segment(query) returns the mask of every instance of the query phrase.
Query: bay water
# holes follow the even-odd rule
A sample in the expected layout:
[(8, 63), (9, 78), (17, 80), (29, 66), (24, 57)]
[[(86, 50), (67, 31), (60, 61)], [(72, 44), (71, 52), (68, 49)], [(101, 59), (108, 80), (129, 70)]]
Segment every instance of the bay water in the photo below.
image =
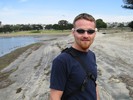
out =
[(34, 37), (26, 36), (22, 36), (24, 37), (0, 37), (0, 57), (8, 53), (9, 53), (14, 50), (18, 48), (26, 46), (30, 44), (38, 42), (38, 39)]

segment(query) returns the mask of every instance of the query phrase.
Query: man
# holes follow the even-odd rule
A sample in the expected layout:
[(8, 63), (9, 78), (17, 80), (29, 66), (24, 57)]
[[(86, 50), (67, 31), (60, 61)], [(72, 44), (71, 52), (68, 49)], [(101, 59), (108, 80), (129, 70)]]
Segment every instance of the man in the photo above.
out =
[[(52, 66), (51, 76), (50, 81), (50, 100), (99, 100), (97, 85), (95, 83), (92, 79), (88, 79), (88, 77), (86, 81), (86, 71), (83, 69), (82, 64), (81, 64), (70, 54), (65, 52), (63, 53), (62, 53), (54, 59)], [(72, 34), (73, 34), (75, 40), (70, 49), (84, 62), (88, 69), (96, 79), (97, 75), (97, 67), (96, 63), (95, 54), (90, 50), (89, 49), (90, 45), (93, 43), (96, 32), (95, 33), (96, 24), (95, 19), (90, 15), (86, 13), (82, 13), (75, 17), (73, 24)], [(83, 91), (79, 91), (81, 90), (81, 86), (84, 86), (84, 90)], [(84, 84), (84, 80), (86, 84), (85, 85), (81, 85)]]

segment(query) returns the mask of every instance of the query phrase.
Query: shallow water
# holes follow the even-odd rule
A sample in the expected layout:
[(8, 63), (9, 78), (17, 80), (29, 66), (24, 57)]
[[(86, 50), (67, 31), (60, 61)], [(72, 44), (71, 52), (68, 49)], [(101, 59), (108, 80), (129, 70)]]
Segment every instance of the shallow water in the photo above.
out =
[(5, 38), (1, 37), (0, 38), (0, 57), (16, 49), (30, 44), (34, 43), (38, 41), (37, 38), (33, 37), (28, 37), (30, 36), (26, 37), (3, 37)]

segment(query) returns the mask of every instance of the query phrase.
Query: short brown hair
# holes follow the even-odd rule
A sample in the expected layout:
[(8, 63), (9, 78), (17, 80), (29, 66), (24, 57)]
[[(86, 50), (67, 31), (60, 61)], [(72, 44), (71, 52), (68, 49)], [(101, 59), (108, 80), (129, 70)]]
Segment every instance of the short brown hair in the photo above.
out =
[(75, 27), (75, 22), (80, 19), (83, 19), (91, 21), (95, 23), (96, 23), (95, 18), (91, 15), (86, 13), (82, 13), (78, 15), (77, 15), (74, 20), (73, 23), (73, 27)]

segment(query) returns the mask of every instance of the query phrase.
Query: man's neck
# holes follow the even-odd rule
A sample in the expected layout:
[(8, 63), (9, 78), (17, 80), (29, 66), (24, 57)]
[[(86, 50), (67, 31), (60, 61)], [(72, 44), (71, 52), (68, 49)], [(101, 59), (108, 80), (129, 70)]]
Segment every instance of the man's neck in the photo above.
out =
[(89, 47), (88, 49), (83, 49), (80, 47), (73, 44), (72, 46), (73, 48), (79, 50), (77, 51), (88, 52), (89, 51)]

